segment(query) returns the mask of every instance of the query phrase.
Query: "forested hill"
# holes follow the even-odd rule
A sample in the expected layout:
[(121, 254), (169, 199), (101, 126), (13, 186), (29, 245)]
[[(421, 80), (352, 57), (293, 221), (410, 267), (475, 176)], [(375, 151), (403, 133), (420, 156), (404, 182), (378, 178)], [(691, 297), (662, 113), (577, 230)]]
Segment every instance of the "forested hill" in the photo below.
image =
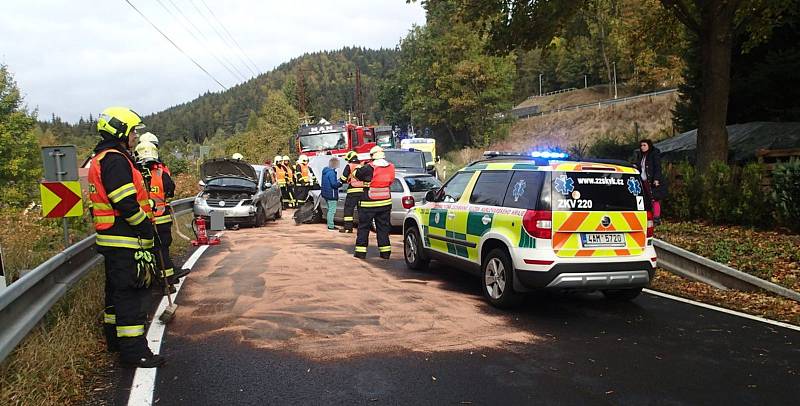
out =
[(309, 53), (293, 59), (260, 76), (222, 92), (204, 94), (193, 100), (147, 116), (145, 120), (149, 130), (166, 139), (190, 141), (201, 143), (208, 137), (220, 133), (231, 135), (244, 129), (252, 112), (257, 112), (265, 100), (269, 90), (283, 90), (297, 109), (301, 106), (299, 95), (305, 94), (306, 111), (309, 115), (331, 119), (344, 118), (347, 110), (355, 110), (356, 66), (360, 71), (361, 93), (366, 117), (369, 122), (378, 122), (382, 117), (377, 101), (380, 82), (395, 65), (397, 51), (390, 49), (373, 50), (356, 47), (349, 47), (338, 50)]

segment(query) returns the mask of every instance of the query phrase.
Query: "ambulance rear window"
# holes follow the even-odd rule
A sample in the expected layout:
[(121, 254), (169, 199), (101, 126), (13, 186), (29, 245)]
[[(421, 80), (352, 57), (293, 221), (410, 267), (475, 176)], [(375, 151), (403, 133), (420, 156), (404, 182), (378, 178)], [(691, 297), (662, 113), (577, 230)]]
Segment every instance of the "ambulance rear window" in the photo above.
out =
[(646, 209), (646, 201), (642, 183), (638, 175), (615, 173), (587, 172), (553, 172), (551, 184), (552, 194), (552, 209), (558, 211), (638, 211)]
[(515, 208), (531, 210), (540, 209), (546, 209), (547, 204), (543, 205), (540, 200), (543, 194), (542, 188), (545, 177), (545, 172), (529, 171), (515, 171), (507, 187), (503, 203), (503, 207)]

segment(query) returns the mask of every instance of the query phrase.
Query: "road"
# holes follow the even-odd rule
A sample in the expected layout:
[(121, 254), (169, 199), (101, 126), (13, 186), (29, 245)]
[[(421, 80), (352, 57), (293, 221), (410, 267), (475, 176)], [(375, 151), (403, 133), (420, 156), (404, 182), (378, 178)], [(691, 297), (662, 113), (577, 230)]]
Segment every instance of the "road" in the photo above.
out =
[(284, 219), (261, 228), (225, 232), (222, 244), (206, 251), (180, 292), (178, 318), (168, 327), (162, 351), (170, 360), (157, 374), (154, 403), (165, 405), (242, 404), (761, 404), (791, 404), (800, 397), (800, 332), (646, 294), (630, 303), (611, 303), (594, 294), (533, 296), (518, 311), (499, 311), (483, 303), (477, 278), (434, 263), (426, 273), (405, 270), (400, 235), (393, 236), (393, 260), (379, 260), (373, 238), (368, 260), (354, 259), (351, 253), (354, 235), (327, 232), (322, 225), (294, 225), (287, 215)]

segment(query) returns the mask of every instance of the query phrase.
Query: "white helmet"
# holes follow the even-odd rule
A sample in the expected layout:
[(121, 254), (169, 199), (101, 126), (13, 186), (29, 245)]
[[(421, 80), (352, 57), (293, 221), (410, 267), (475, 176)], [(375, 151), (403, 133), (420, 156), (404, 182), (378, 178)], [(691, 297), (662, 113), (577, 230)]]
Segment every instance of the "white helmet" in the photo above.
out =
[(232, 155), (232, 159), (235, 160), (243, 160), (244, 158), (242, 154), (237, 152)]
[(146, 132), (139, 137), (139, 141), (140, 143), (144, 142), (148, 142), (152, 143), (155, 147), (159, 147), (159, 141), (157, 137), (157, 136), (150, 132)]
[(298, 163), (308, 163), (309, 161), (308, 155), (302, 154), (298, 157)]
[(277, 155), (274, 157), (273, 164), (277, 165), (278, 164), (282, 161), (282, 157), (279, 155)]
[(139, 142), (135, 149), (135, 154), (138, 160), (143, 162), (158, 161), (158, 150), (156, 146), (151, 142), (147, 141)]
[(383, 148), (379, 146), (374, 146), (376, 147), (371, 148), (369, 152), (372, 159), (381, 159), (385, 158), (385, 154)]
[(289, 156), (285, 155), (284, 155), (281, 160), (284, 161), (290, 161), (290, 160)]

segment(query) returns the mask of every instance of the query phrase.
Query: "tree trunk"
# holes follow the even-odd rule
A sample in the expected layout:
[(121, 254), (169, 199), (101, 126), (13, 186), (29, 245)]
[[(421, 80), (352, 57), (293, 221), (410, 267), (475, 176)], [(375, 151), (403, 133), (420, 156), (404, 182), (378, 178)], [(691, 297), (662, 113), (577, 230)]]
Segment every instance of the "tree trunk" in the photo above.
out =
[(702, 81), (697, 138), (696, 161), (701, 172), (705, 172), (713, 161), (728, 162), (728, 136), (726, 127), (728, 104), (729, 99), (733, 20), (736, 7), (725, 0), (711, 0), (702, 8), (699, 35), (702, 70)]

